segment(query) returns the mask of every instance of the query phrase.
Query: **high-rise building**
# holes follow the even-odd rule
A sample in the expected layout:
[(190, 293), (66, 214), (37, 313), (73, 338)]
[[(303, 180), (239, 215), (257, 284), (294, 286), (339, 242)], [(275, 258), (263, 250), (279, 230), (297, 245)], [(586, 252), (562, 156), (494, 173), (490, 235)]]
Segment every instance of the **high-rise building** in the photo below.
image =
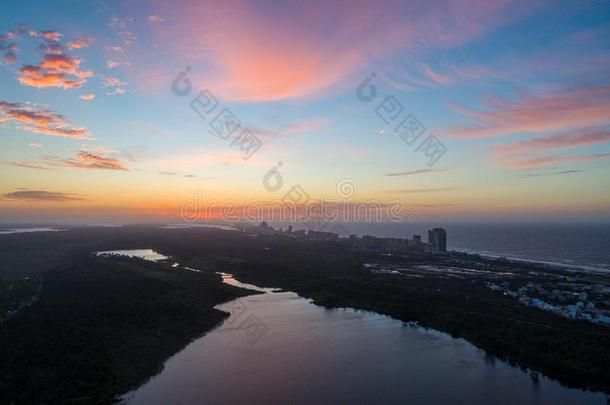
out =
[(428, 231), (428, 243), (430, 244), (432, 253), (439, 253), (447, 251), (447, 242), (446, 231), (442, 228), (435, 228)]

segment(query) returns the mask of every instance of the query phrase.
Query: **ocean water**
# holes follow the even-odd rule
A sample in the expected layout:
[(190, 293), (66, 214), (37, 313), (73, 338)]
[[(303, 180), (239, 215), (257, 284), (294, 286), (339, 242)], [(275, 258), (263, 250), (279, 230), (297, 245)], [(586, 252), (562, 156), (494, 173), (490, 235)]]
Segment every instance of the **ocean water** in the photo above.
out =
[[(421, 234), (423, 242), (427, 240), (427, 230), (433, 227), (441, 227), (447, 230), (448, 249), (511, 258), (554, 263), (566, 266), (588, 267), (610, 271), (610, 224), (542, 224), (434, 223), (345, 223), (340, 225), (347, 234), (367, 234), (383, 237), (406, 237), (411, 238), (413, 234)], [(325, 225), (323, 231), (333, 231), (334, 224)], [(294, 224), (294, 229), (307, 228), (302, 224)], [(335, 228), (336, 233), (341, 228)], [(310, 225), (309, 229), (316, 229)]]

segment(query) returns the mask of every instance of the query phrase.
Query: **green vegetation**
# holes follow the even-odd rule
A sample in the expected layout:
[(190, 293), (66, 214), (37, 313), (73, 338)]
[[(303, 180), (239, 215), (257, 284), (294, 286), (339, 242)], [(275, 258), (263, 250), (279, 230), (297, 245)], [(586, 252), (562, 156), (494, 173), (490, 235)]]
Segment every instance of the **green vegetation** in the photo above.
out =
[(6, 401), (18, 403), (109, 403), (118, 395), (142, 383), (160, 370), (164, 361), (195, 338), (219, 324), (228, 314), (212, 308), (217, 304), (251, 292), (222, 284), (218, 275), (171, 268), (167, 265), (122, 257), (100, 258), (84, 252), (74, 257), (71, 262), (60, 266), (45, 274), (43, 280), (44, 289), (39, 302), (23, 310), (15, 317), (1, 326), (0, 343), (0, 396)]

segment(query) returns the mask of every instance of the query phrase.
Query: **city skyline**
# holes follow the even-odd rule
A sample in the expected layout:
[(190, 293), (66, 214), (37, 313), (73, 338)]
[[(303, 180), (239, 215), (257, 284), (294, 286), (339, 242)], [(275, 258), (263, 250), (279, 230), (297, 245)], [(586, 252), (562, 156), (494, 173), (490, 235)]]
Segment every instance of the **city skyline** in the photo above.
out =
[[(296, 184), (313, 200), (404, 202), (410, 220), (418, 222), (485, 221), (610, 221), (610, 193), (607, 186), (610, 163), (610, 42), (610, 10), (607, 2), (532, 1), (527, 4), (503, 1), (405, 2), (295, 2), (285, 3), (209, 2), (65, 2), (61, 8), (45, 2), (5, 2), (0, 20), (0, 163), (4, 172), (0, 184), (0, 213), (4, 221), (101, 223), (105, 222), (180, 221), (180, 208), (198, 194), (206, 202), (280, 201)], [(226, 110), (240, 123), (233, 134), (222, 133), (215, 119)], [(261, 142), (256, 149), (244, 150), (243, 130)], [(431, 157), (426, 141), (438, 140), (440, 152)]]

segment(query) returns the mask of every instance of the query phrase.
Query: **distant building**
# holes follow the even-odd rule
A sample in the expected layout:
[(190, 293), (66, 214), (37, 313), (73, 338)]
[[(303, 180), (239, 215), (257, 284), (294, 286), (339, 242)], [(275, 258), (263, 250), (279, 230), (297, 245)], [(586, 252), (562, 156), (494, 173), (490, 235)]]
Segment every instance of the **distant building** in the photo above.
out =
[(430, 244), (432, 253), (441, 253), (447, 251), (447, 242), (446, 231), (442, 228), (435, 228), (428, 231), (428, 243)]
[(289, 225), (288, 228), (288, 233), (292, 233), (293, 229), (292, 225)]
[(338, 234), (330, 232), (314, 231), (309, 230), (307, 234), (308, 239), (317, 240), (331, 241), (335, 241), (338, 240), (339, 236)]
[(421, 244), (421, 236), (419, 235), (413, 235), (413, 242), (416, 246), (417, 245)]
[(389, 250), (390, 251), (403, 251), (407, 249), (408, 240), (407, 239), (395, 238), (386, 238), (385, 241), (385, 249)]
[(374, 247), (383, 248), (385, 245), (385, 239), (369, 235), (363, 235), (362, 238), (363, 245), (370, 248)]

